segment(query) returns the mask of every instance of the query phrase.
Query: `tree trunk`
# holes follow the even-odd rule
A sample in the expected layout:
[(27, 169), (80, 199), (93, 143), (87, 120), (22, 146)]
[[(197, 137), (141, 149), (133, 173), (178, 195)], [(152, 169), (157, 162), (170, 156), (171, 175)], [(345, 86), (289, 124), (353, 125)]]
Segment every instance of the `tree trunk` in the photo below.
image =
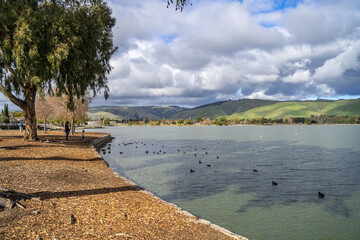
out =
[(75, 132), (75, 125), (74, 124), (75, 120), (74, 122), (74, 117), (73, 115), (71, 122), (71, 132), (73, 136)]
[(46, 123), (46, 118), (44, 118), (44, 133), (46, 133), (47, 126), (46, 125), (47, 121)]
[(28, 90), (25, 94), (25, 106), (23, 110), (24, 111), (25, 123), (25, 130), (24, 139), (31, 140), (37, 140), (37, 126), (35, 108), (35, 104), (36, 90), (37, 89), (33, 88)]

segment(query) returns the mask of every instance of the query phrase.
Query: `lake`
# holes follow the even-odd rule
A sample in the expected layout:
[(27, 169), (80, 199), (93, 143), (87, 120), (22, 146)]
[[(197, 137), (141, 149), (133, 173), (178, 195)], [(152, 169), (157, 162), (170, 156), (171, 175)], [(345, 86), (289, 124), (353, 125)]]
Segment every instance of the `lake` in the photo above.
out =
[[(217, 127), (213, 126), (165, 127), (115, 127), (93, 130), (108, 132), (115, 138), (112, 142), (111, 153), (106, 152), (102, 155), (112, 169), (163, 199), (173, 203), (197, 216), (206, 219), (231, 231), (253, 240), (307, 239), (360, 239), (360, 125), (310, 125), (308, 126), (237, 126)], [(324, 193), (324, 198), (319, 198), (318, 192)], [(271, 181), (277, 182), (276, 187)]]

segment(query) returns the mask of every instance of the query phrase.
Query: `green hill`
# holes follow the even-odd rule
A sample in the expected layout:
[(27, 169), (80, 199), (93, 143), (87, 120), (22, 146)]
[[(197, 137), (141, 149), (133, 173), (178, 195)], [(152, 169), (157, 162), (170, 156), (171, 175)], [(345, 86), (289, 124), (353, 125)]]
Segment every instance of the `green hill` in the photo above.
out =
[(195, 119), (198, 117), (214, 119), (221, 116), (225, 116), (230, 119), (247, 119), (262, 118), (279, 119), (295, 117), (307, 117), (324, 115), (333, 116), (339, 116), (360, 117), (360, 99), (348, 100), (340, 100), (336, 101), (330, 100), (300, 101), (276, 101), (253, 99), (243, 99), (239, 100), (235, 100), (221, 101), (205, 105), (190, 109), (173, 106), (156, 106), (134, 107), (105, 106), (89, 108), (88, 115), (90, 119), (108, 118), (112, 120), (132, 119), (137, 120), (143, 119), (156, 120), (165, 118), (170, 119), (186, 119), (190, 118)]
[(88, 111), (88, 115), (90, 119), (97, 119), (101, 118), (101, 117), (97, 118), (99, 115), (103, 118), (108, 118), (112, 120), (132, 119), (137, 120), (146, 119), (153, 120), (157, 120), (163, 118), (167, 118), (180, 111), (186, 110), (187, 109), (175, 106), (155, 106), (133, 107), (107, 106), (101, 106), (99, 107), (91, 107)]
[(359, 117), (360, 115), (360, 99), (354, 99), (352, 100), (339, 100), (329, 105), (325, 108), (324, 107), (322, 115), (339, 116), (346, 116)]
[(191, 118), (196, 119), (197, 117), (210, 118), (214, 118), (222, 116), (227, 116), (232, 114), (236, 112), (244, 112), (251, 109), (258, 107), (264, 106), (271, 105), (279, 101), (274, 101), (254, 99), (242, 99), (240, 100), (235, 100), (221, 101), (201, 106), (191, 109), (180, 112), (170, 117), (172, 119), (184, 119)]
[(113, 114), (109, 112), (99, 111), (100, 112), (93, 113), (87, 112), (87, 115), (89, 119), (93, 120), (97, 120), (107, 118), (113, 120), (120, 120), (124, 119), (119, 116)]
[(360, 100), (358, 99), (356, 100), (350, 100), (328, 101), (303, 101), (305, 102), (297, 101), (281, 102), (271, 105), (262, 107), (254, 108), (250, 110), (243, 112), (238, 112), (233, 114), (228, 118), (232, 119), (241, 118), (247, 119), (260, 118), (269, 118), (274, 119), (294, 117), (310, 117), (311, 115), (318, 116), (322, 115), (343, 116), (360, 116)]

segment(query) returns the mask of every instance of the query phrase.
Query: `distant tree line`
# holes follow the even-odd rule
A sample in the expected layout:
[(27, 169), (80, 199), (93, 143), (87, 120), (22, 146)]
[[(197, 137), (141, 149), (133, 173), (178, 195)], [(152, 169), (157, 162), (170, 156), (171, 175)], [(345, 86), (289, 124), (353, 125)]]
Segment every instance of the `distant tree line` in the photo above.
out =
[[(113, 122), (123, 124), (127, 124), (131, 126), (135, 125), (139, 125), (150, 124), (151, 126), (168, 125), (176, 125), (180, 126), (185, 125), (215, 125), (219, 126), (236, 125), (242, 124), (267, 125), (307, 124), (307, 125), (314, 124), (360, 124), (360, 117), (338, 116), (332, 116), (322, 115), (320, 116), (312, 116), (308, 118), (304, 117), (295, 117), (274, 119), (268, 118), (239, 119), (229, 119), (225, 117), (220, 117), (213, 119), (198, 117), (197, 116), (196, 120), (191, 118), (183, 119), (168, 119), (150, 120), (146, 118), (144, 119), (133, 119), (113, 120)], [(110, 125), (110, 119), (101, 119), (105, 125)]]
[(230, 124), (259, 124), (263, 125), (282, 124), (360, 124), (360, 117), (338, 116), (333, 116), (322, 115), (318, 116), (311, 116), (310, 118), (302, 117), (293, 117), (281, 119), (260, 118), (248, 119), (240, 119), (230, 120)]

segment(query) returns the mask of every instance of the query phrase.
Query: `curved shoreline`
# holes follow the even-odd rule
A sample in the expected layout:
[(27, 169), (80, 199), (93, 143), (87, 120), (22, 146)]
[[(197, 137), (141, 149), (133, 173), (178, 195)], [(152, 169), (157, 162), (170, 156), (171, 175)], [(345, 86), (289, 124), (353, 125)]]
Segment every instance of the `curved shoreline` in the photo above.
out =
[[(228, 236), (238, 240), (248, 240), (248, 239), (240, 235), (234, 233), (224, 228), (212, 223), (209, 221), (204, 219), (198, 218), (187, 211), (177, 206), (176, 204), (170, 203), (166, 201), (155, 195), (149, 191), (144, 189), (144, 190), (139, 191), (167, 205), (172, 207), (175, 211), (187, 217), (193, 217), (186, 220), (188, 220), (198, 224), (203, 224), (208, 226), (213, 229), (222, 233)], [(111, 134), (108, 134), (105, 136), (97, 139), (92, 142), (93, 148), (93, 149), (98, 155), (106, 164), (108, 167), (109, 165), (102, 157), (96, 149), (99, 148), (104, 145), (108, 142), (112, 140)], [(123, 179), (123, 180), (131, 185), (139, 187), (138, 185), (129, 179), (128, 179), (124, 177), (112, 170), (114, 174)], [(192, 220), (195, 218), (197, 220)]]

